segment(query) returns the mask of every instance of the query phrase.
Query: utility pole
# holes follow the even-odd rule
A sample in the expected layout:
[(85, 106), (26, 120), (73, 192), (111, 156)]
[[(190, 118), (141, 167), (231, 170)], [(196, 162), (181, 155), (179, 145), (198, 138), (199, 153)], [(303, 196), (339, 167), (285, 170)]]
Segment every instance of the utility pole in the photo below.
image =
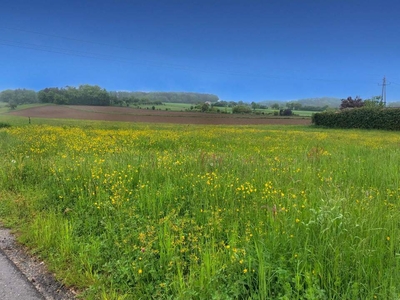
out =
[(384, 106), (385, 108), (386, 106), (386, 88), (387, 84), (386, 82), (386, 78), (384, 75), (383, 80), (382, 87), (382, 91), (381, 100)]

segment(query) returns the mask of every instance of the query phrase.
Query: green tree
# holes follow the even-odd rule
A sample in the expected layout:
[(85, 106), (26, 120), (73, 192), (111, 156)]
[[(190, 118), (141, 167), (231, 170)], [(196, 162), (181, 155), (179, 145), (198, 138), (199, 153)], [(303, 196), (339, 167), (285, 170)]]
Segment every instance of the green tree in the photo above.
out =
[(110, 105), (110, 94), (104, 89), (96, 85), (95, 86), (87, 85), (81, 85), (78, 89), (80, 96), (80, 104), (90, 105), (101, 106), (105, 106)]
[(10, 100), (12, 101), (9, 101), (7, 106), (10, 107), (11, 111), (12, 110), (16, 109), (17, 105), (17, 104), (14, 100)]
[(253, 110), (260, 108), (260, 105), (254, 102), (251, 102), (251, 106)]
[(57, 101), (60, 101), (60, 97), (56, 97), (56, 95), (58, 95), (62, 96), (64, 92), (63, 90), (57, 87), (53, 88), (46, 88), (38, 92), (38, 98), (40, 102), (45, 103), (57, 103)]
[(213, 108), (214, 106), (217, 107), (226, 107), (230, 104), (226, 101), (223, 101), (221, 100), (217, 102), (212, 104)]
[(287, 108), (293, 110), (295, 105), (295, 102), (287, 102), (286, 105)]
[(6, 90), (5, 90), (0, 93), (0, 102), (5, 102), (9, 103), (10, 101), (14, 100), (14, 91), (10, 89)]
[(117, 91), (113, 91), (109, 93), (118, 97), (119, 98), (127, 98), (146, 99), (145, 103), (147, 104), (159, 102), (160, 103), (168, 103), (172, 102), (179, 103), (187, 103), (194, 104), (207, 102), (214, 103), (218, 102), (219, 99), (217, 95), (197, 93), (179, 92), (139, 92)]
[(25, 104), (34, 103), (38, 102), (37, 98), (37, 94), (36, 92), (32, 90), (22, 89), (16, 89), (15, 91), (14, 89), (15, 96), (15, 100), (17, 103), (18, 104)]
[(55, 94), (54, 97), (53, 103), (58, 104), (68, 104), (68, 99), (65, 95), (61, 94)]
[(65, 98), (66, 96), (67, 100), (66, 104), (75, 105), (75, 104), (79, 104), (80, 100), (80, 94), (79, 90), (75, 87), (67, 86), (64, 90)]
[(293, 106), (293, 110), (298, 110), (302, 109), (302, 104), (298, 102), (294, 102)]
[(98, 86), (82, 85), (77, 88), (68, 86), (65, 88), (46, 88), (38, 92), (38, 98), (40, 102), (45, 103), (65, 104), (78, 105), (76, 104), (85, 105), (97, 105), (106, 106), (111, 104), (112, 97), (106, 90), (101, 88)]
[(32, 90), (22, 89), (17, 89), (13, 90), (10, 89), (3, 91), (0, 94), (0, 101), (2, 102), (6, 102), (8, 103), (13, 102), (17, 105), (23, 104), (34, 103), (38, 102), (37, 94), (36, 92)]
[(375, 96), (370, 99), (365, 100), (364, 103), (364, 107), (373, 108), (380, 108), (384, 107), (384, 102), (383, 104), (382, 97), (380, 96)]
[(203, 103), (201, 106), (201, 111), (204, 112), (211, 110), (210, 109), (210, 105), (207, 103)]
[(271, 105), (271, 108), (274, 109), (279, 109), (280, 107), (279, 103), (275, 103)]

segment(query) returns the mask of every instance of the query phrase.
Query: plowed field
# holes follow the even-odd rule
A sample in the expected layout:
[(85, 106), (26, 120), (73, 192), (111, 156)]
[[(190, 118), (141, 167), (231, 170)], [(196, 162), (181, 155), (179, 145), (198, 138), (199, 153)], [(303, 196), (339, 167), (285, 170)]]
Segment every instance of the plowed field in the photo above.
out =
[(73, 119), (98, 120), (111, 121), (134, 122), (168, 123), (185, 124), (199, 124), (222, 125), (247, 125), (266, 124), (289, 125), (311, 125), (310, 118), (295, 117), (289, 118), (279, 117), (244, 115), (222, 114), (194, 112), (181, 112), (143, 109), (139, 109), (126, 107), (84, 106), (72, 106), (50, 105), (46, 106), (37, 107), (11, 112), (12, 115), (23, 116), (33, 118), (50, 118)]

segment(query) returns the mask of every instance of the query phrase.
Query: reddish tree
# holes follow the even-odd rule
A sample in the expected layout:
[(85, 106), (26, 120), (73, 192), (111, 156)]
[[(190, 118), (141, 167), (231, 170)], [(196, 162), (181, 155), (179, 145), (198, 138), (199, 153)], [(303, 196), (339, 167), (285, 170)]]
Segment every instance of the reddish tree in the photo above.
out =
[(347, 99), (342, 99), (341, 101), (340, 109), (351, 108), (356, 108), (363, 107), (364, 105), (364, 101), (358, 96), (356, 96), (355, 99), (352, 99), (352, 97), (348, 97)]

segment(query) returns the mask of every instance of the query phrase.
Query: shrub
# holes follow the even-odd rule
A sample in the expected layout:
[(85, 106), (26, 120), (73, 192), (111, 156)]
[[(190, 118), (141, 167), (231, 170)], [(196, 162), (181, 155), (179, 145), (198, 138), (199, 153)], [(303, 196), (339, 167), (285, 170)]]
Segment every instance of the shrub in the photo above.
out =
[(372, 108), (357, 108), (355, 109), (348, 109), (337, 112), (327, 112), (317, 113), (312, 116), (312, 123), (319, 126), (324, 126), (336, 128), (352, 128), (373, 129), (396, 130), (400, 130), (400, 109), (390, 108), (384, 108), (380, 109)]
[(210, 108), (209, 104), (205, 103), (201, 105), (201, 110), (202, 112), (206, 112), (210, 110)]
[(0, 122), (0, 128), (8, 128), (12, 126), (8, 123), (2, 122)]
[(292, 110), (290, 109), (282, 109), (279, 111), (279, 115), (282, 116), (289, 116), (293, 115)]
[(251, 113), (252, 111), (250, 107), (248, 106), (243, 105), (239, 105), (232, 108), (232, 113)]

